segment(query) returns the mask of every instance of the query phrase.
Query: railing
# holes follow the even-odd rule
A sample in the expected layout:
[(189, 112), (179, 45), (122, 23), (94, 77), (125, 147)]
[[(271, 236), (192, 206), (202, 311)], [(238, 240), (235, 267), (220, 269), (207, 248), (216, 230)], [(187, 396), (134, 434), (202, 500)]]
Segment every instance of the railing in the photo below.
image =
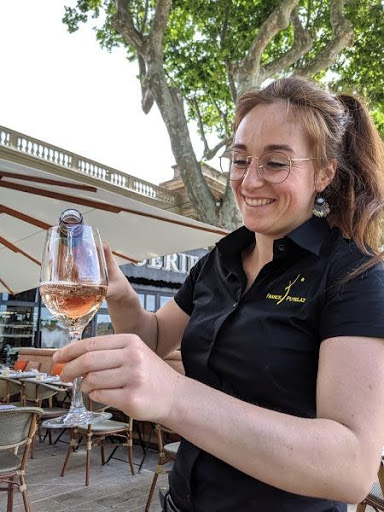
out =
[(65, 167), (102, 180), (144, 196), (172, 206), (176, 206), (176, 198), (172, 193), (164, 188), (103, 165), (57, 147), (1, 126), (0, 127), (0, 146), (5, 146), (20, 152), (56, 165)]

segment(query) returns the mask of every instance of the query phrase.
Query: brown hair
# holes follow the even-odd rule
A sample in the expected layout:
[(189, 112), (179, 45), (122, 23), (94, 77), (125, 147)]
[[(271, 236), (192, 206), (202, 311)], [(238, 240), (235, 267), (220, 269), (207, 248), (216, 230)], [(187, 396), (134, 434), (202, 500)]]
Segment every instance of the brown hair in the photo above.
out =
[(367, 266), (380, 259), (381, 232), (380, 219), (384, 204), (384, 148), (383, 143), (367, 109), (361, 101), (354, 96), (344, 94), (337, 96), (323, 89), (313, 82), (299, 77), (290, 77), (277, 80), (260, 91), (248, 92), (241, 97), (237, 104), (234, 126), (235, 132), (241, 121), (249, 111), (259, 104), (270, 104), (280, 101), (286, 104), (289, 114), (303, 126), (307, 133), (313, 146), (314, 156), (321, 165), (335, 159), (337, 163), (336, 173), (332, 182), (322, 193), (329, 204), (331, 211), (327, 219), (332, 226), (337, 226), (346, 238), (353, 239), (362, 251), (370, 256), (377, 255)]

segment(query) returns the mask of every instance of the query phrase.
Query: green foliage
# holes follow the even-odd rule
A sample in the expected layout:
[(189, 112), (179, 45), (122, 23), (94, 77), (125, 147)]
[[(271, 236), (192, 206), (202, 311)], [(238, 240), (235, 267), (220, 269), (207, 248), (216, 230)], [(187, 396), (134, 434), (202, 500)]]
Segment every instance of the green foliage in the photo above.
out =
[(332, 81), (333, 88), (337, 90), (347, 90), (355, 92), (366, 98), (371, 106), (372, 113), (378, 127), (384, 138), (384, 3), (379, 0), (367, 0), (360, 2), (354, 0), (346, 5), (346, 11), (349, 18), (354, 23), (355, 39), (353, 46), (344, 50), (343, 54), (330, 69), (334, 72), (336, 77)]
[[(164, 67), (170, 84), (179, 88), (186, 102), (188, 118), (196, 120), (199, 116), (205, 128), (222, 137), (230, 135), (233, 109), (229, 77), (230, 72), (241, 63), (261, 26), (275, 7), (280, 4), (280, 0), (174, 0), (166, 32), (164, 46)], [(377, 124), (384, 132), (384, 90), (383, 86), (384, 64), (384, 8), (381, 0), (351, 0), (345, 4), (345, 12), (353, 25), (355, 33), (354, 45), (340, 53), (330, 67), (331, 75), (325, 69), (314, 78), (326, 80), (336, 89), (352, 89), (369, 98)], [(77, 0), (75, 8), (66, 7), (63, 20), (71, 32), (77, 30), (81, 24), (92, 18), (97, 22), (96, 36), (101, 46), (110, 49), (125, 44), (130, 61), (136, 58), (135, 50), (124, 42), (121, 36), (113, 29), (111, 21), (116, 9), (114, 0)], [(281, 69), (276, 76), (293, 73), (311, 62), (318, 53), (325, 48), (332, 36), (332, 28), (330, 22), (330, 2), (325, 0), (302, 0), (297, 10), (304, 29), (310, 33), (314, 42), (311, 50), (295, 64), (286, 69)], [(156, 4), (156, 0), (127, 0), (137, 30), (144, 35), (149, 34)], [(294, 29), (290, 26), (274, 37), (262, 55), (262, 64), (273, 62), (289, 50), (294, 40)]]

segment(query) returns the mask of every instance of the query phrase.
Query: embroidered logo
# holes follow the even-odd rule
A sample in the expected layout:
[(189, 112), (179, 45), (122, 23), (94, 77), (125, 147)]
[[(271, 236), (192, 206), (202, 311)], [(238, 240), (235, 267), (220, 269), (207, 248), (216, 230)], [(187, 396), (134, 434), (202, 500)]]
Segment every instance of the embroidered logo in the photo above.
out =
[(291, 289), (297, 282), (299, 279), (299, 282), (304, 282), (306, 279), (299, 274), (292, 281), (290, 280), (288, 284), (284, 289), (285, 293), (283, 294), (275, 294), (267, 293), (266, 298), (271, 300), (275, 300), (277, 306), (283, 302), (292, 302), (303, 303), (307, 301), (305, 297), (291, 295)]

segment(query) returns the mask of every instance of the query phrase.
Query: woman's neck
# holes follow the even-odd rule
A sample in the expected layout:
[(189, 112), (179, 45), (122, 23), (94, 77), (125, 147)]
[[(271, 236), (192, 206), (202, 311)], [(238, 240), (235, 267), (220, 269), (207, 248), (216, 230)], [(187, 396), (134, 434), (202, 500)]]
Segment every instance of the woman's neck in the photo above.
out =
[(251, 261), (257, 262), (258, 266), (261, 268), (268, 263), (273, 260), (273, 248), (274, 238), (260, 234), (255, 234), (255, 240), (256, 242), (251, 251), (249, 256)]
[(247, 283), (244, 292), (245, 294), (252, 285), (262, 268), (273, 259), (273, 239), (268, 238), (258, 234), (255, 237), (255, 243), (248, 247), (243, 253), (242, 263), (244, 271), (247, 277)]

